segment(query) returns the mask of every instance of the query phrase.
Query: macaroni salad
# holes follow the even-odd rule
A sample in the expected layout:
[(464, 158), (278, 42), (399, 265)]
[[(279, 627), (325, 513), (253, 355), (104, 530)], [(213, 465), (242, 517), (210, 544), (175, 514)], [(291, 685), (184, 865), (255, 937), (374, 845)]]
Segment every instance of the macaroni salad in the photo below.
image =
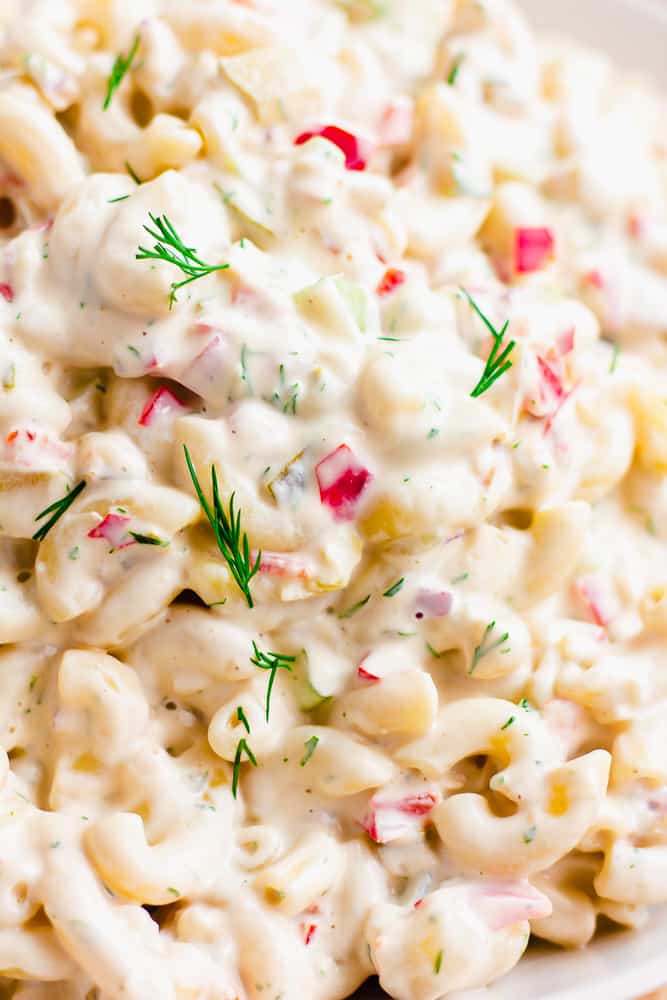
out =
[(538, 44), (513, 5), (502, 0), (0, 0), (0, 916), (0, 997), (18, 1000), (344, 1000), (373, 975), (394, 1000), (433, 1000), (490, 983), (518, 963), (531, 934), (563, 946), (584, 946), (601, 919), (636, 928), (667, 895), (667, 155), (662, 101), (599, 55), (565, 43)]

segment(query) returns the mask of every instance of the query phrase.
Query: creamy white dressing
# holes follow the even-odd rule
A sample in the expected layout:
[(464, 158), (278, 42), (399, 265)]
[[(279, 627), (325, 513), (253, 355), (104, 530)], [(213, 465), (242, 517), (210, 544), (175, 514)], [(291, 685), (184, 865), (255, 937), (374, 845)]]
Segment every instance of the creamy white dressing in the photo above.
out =
[[(601, 915), (630, 928), (649, 918), (648, 905), (667, 900), (667, 688), (662, 662), (667, 631), (667, 176), (662, 101), (593, 52), (539, 42), (505, 0), (116, 0), (0, 1), (0, 644), (0, 997), (34, 1000), (346, 1000), (371, 975), (394, 1000), (433, 1000), (490, 983), (517, 964), (532, 934), (566, 947), (587, 944)], [(247, 562), (235, 580), (194, 488), (184, 449), (209, 504), (214, 466), (225, 511), (233, 495)], [(142, 256), (167, 222), (204, 274), (178, 288), (193, 272)], [(115, 58), (127, 59), (137, 38), (135, 57), (102, 110)]]

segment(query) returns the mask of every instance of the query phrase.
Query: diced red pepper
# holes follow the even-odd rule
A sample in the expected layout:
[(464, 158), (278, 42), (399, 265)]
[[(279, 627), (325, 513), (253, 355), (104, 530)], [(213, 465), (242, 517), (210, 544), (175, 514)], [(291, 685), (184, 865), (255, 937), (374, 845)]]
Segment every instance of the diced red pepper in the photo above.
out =
[(161, 386), (153, 395), (144, 408), (138, 421), (139, 425), (146, 427), (151, 425), (156, 420), (168, 414), (172, 414), (176, 411), (185, 409), (184, 405), (167, 386)]
[[(310, 574), (310, 569), (303, 557), (290, 553), (283, 553), (262, 551), (259, 572), (275, 576), (307, 579)], [(252, 552), (251, 557), (254, 563), (257, 557), (257, 552)]]
[(366, 169), (368, 156), (370, 152), (369, 144), (353, 134), (337, 126), (329, 125), (301, 133), (294, 141), (294, 145), (301, 145), (315, 137), (321, 137), (331, 142), (339, 148), (345, 155), (345, 165), (348, 170), (357, 171), (362, 171)]
[(437, 802), (437, 797), (431, 793), (423, 793), (405, 797), (397, 801), (383, 800), (378, 797), (371, 799), (368, 812), (361, 826), (375, 843), (385, 844), (417, 832), (421, 829), (421, 819), (433, 809)]
[(423, 816), (430, 812), (436, 804), (437, 800), (435, 796), (431, 793), (423, 793), (407, 797), (399, 801), (396, 806), (400, 811), (409, 815)]
[(128, 535), (126, 529), (131, 520), (130, 516), (114, 513), (108, 513), (99, 524), (88, 532), (88, 537), (94, 539), (99, 538), (103, 539), (109, 543), (113, 549), (120, 549), (125, 548), (136, 543), (134, 539)]
[(530, 273), (541, 269), (554, 257), (555, 239), (551, 229), (545, 227), (533, 228), (523, 227), (517, 229), (515, 233), (515, 270), (519, 273)]
[(548, 917), (552, 912), (552, 905), (548, 897), (532, 886), (526, 880), (514, 881), (497, 880), (472, 890), (474, 895), (490, 929), (499, 930), (520, 922)]
[(373, 674), (364, 668), (363, 665), (359, 665), (357, 669), (358, 677), (364, 680), (372, 682), (378, 682), (382, 679), (377, 675)]
[(13, 303), (15, 295), (13, 287), (7, 283), (0, 283), (0, 295), (9, 303)]
[(580, 600), (593, 623), (602, 628), (606, 627), (614, 616), (611, 595), (605, 589), (600, 580), (593, 576), (583, 576), (574, 581), (573, 588), (576, 597)]
[(313, 923), (309, 924), (301, 924), (301, 928), (304, 936), (304, 943), (307, 947), (311, 943), (318, 929), (318, 925)]
[(376, 292), (379, 297), (384, 297), (388, 295), (403, 284), (405, 283), (407, 277), (404, 271), (392, 268), (387, 270), (377, 287)]
[(552, 420), (567, 397), (567, 392), (564, 385), (565, 371), (563, 363), (560, 357), (555, 356), (555, 352), (551, 351), (549, 361), (542, 355), (537, 355), (535, 359), (537, 368), (536, 383), (529, 391), (524, 400), (524, 409), (533, 416), (537, 418), (548, 418)]
[(414, 99), (407, 96), (398, 96), (390, 101), (385, 107), (377, 128), (378, 141), (381, 146), (390, 147), (403, 145), (411, 140), (414, 123)]
[(557, 335), (555, 343), (558, 354), (562, 357), (573, 351), (575, 339), (575, 328), (574, 326)]
[(604, 289), (605, 282), (602, 274), (599, 270), (595, 269), (583, 274), (583, 281), (587, 284), (600, 290)]
[(338, 520), (350, 520), (354, 518), (359, 500), (373, 477), (369, 470), (364, 467), (346, 444), (341, 444), (338, 448), (319, 462), (315, 469), (320, 495), (321, 502), (331, 509), (334, 517)]
[(630, 214), (627, 219), (627, 229), (630, 236), (634, 239), (638, 239), (642, 236), (644, 228), (644, 220), (635, 214)]

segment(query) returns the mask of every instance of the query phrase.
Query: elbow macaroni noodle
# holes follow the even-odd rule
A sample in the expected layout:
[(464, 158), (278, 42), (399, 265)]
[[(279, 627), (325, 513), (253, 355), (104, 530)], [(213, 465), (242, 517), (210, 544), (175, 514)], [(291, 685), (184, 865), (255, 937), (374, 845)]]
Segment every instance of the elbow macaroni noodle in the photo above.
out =
[[(600, 918), (637, 928), (667, 896), (667, 478), (667, 164), (662, 101), (637, 80), (616, 75), (603, 55), (535, 39), (509, 0), (28, 0), (0, 0), (0, 838), (0, 997), (26, 1000), (346, 1000), (371, 975), (394, 1000), (432, 1000), (490, 983), (517, 964), (532, 935), (569, 948), (588, 943)], [(214, 533), (185, 460), (184, 447), (217, 527)]]

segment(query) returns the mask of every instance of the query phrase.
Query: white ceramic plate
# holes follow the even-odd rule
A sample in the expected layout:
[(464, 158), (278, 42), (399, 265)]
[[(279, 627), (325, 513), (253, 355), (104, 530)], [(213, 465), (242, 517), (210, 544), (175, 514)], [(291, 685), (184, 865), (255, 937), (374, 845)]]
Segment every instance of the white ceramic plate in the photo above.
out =
[[(457, 995), (456, 1000), (626, 1000), (632, 1000), (667, 983), (667, 906), (655, 909), (651, 924), (641, 931), (609, 934), (598, 939), (585, 950), (569, 952), (551, 949), (529, 953), (512, 973), (489, 988)], [(518, 0), (528, 17), (540, 31), (568, 35), (609, 53), (620, 65), (649, 74), (667, 91), (667, 0)], [(358, 1000), (386, 1000), (386, 995), (376, 988), (369, 986), (358, 994)]]

